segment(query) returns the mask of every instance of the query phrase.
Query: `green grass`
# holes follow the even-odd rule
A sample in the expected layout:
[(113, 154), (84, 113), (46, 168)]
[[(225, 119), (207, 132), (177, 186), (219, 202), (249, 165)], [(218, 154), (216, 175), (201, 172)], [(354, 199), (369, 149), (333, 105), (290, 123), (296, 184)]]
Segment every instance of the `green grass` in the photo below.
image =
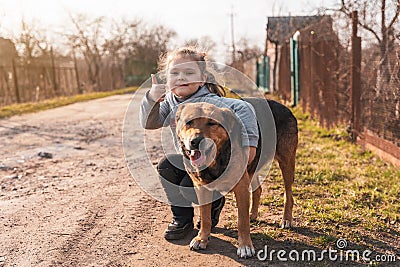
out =
[(9, 105), (9, 106), (0, 107), (0, 119), (22, 114), (42, 111), (79, 102), (91, 100), (105, 97), (113, 95), (122, 94), (133, 92), (138, 89), (136, 87), (131, 87), (127, 88), (121, 89), (105, 92), (97, 92), (72, 96), (55, 98), (38, 102), (30, 102), (18, 104)]
[[(327, 130), (319, 127), (317, 122), (312, 120), (296, 108), (294, 112), (298, 120), (300, 131), (296, 162), (296, 170), (294, 188), (295, 205), (294, 209), (295, 227), (293, 231), (279, 229), (276, 223), (273, 227), (269, 224), (262, 226), (264, 234), (274, 238), (295, 240), (296, 243), (323, 249), (329, 246), (334, 246), (337, 239), (344, 238), (355, 246), (372, 249), (376, 252), (399, 254), (400, 243), (398, 239), (400, 231), (400, 170), (394, 166), (377, 159), (372, 153), (363, 151), (359, 146), (349, 142), (349, 137), (347, 133), (339, 128), (332, 130)], [(281, 217), (283, 212), (283, 195), (284, 189), (281, 175), (277, 164), (273, 164), (264, 183), (260, 216), (261, 221), (272, 214)], [(257, 225), (253, 225), (257, 230)]]
[[(310, 219), (322, 223), (338, 223), (343, 224), (356, 222), (366, 230), (371, 228), (382, 229), (389, 229), (400, 222), (400, 204), (398, 200), (400, 195), (400, 171), (393, 166), (377, 159), (369, 152), (365, 152), (358, 146), (349, 142), (345, 132), (338, 130), (327, 131), (318, 127), (316, 122), (299, 116), (300, 140), (297, 156), (296, 181), (296, 194), (299, 198), (298, 203), (308, 215)], [(319, 195), (323, 198), (314, 199), (313, 195)], [(316, 201), (316, 210), (311, 204)]]

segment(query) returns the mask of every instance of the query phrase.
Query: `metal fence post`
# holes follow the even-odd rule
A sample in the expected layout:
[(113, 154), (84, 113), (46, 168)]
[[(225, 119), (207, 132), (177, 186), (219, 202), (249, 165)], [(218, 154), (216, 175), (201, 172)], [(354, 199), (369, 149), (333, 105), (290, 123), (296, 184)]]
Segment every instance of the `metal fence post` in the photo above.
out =
[(298, 36), (296, 32), (297, 37), (290, 38), (290, 61), (291, 83), (291, 91), (292, 105), (293, 107), (297, 105), (299, 101), (299, 55), (298, 40)]
[(76, 80), (78, 92), (80, 94), (84, 93), (83, 92), (83, 90), (81, 86), (80, 81), (78, 67), (75, 51), (74, 47), (72, 47), (72, 51), (74, 64), (74, 68)]
[(13, 78), (14, 82), (14, 86), (15, 94), (17, 102), (17, 103), (21, 103), (21, 97), (20, 97), (18, 81), (17, 72), (16, 67), (15, 60), (13, 57), (12, 62)]
[(59, 96), (58, 87), (56, 76), (56, 72), (55, 61), (53, 52), (53, 48), (51, 47), (50, 53), (51, 59), (52, 76), (51, 78), (52, 78), (54, 92), (56, 96)]
[(352, 17), (352, 26), (351, 59), (351, 66), (350, 70), (351, 78), (350, 94), (351, 98), (351, 118), (352, 136), (353, 142), (357, 141), (357, 136), (359, 136), (361, 132), (361, 102), (360, 104), (361, 98), (361, 37), (357, 37), (358, 23), (358, 12), (353, 10)]

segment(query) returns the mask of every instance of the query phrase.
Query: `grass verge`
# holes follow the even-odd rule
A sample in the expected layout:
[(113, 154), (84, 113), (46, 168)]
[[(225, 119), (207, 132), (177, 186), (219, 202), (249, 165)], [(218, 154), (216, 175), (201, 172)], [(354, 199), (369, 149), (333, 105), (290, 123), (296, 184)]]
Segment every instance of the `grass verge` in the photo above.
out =
[(9, 105), (9, 106), (0, 107), (0, 119), (22, 114), (42, 111), (79, 102), (81, 102), (100, 98), (107, 97), (113, 95), (129, 93), (136, 91), (138, 87), (131, 87), (127, 88), (121, 89), (105, 92), (96, 92), (64, 97), (60, 97), (46, 100), (39, 102), (30, 102), (18, 104)]

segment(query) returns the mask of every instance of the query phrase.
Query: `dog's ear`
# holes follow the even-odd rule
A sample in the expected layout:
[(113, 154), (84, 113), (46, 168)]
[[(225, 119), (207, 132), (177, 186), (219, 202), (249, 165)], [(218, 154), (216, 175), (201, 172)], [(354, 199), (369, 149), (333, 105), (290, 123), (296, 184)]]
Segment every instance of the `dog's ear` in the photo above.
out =
[(222, 126), (229, 132), (231, 132), (234, 122), (235, 116), (231, 110), (227, 108), (220, 108), (221, 112), (222, 112), (223, 118)]
[(221, 108), (223, 115), (224, 120), (223, 125), (229, 134), (231, 138), (235, 139), (241, 136), (241, 125), (238, 120), (238, 119), (234, 113), (230, 109), (226, 108)]

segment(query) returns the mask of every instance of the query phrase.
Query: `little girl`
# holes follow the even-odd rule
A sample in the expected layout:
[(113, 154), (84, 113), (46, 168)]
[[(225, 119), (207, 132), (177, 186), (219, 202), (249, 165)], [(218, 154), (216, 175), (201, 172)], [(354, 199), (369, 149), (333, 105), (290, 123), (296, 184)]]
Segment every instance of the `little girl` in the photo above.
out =
[[(152, 87), (143, 98), (140, 110), (140, 123), (146, 129), (157, 129), (166, 126), (170, 126), (175, 142), (175, 147), (179, 152), (179, 145), (177, 141), (175, 130), (175, 115), (178, 105), (188, 102), (208, 102), (221, 107), (229, 107), (243, 123), (242, 135), (242, 147), (249, 150), (249, 163), (254, 159), (259, 136), (255, 113), (251, 105), (244, 101), (225, 97), (224, 88), (216, 82), (215, 77), (207, 69), (206, 55), (193, 47), (183, 47), (168, 53), (160, 58), (159, 69), (166, 72), (166, 84), (158, 84), (156, 76), (152, 74)], [(184, 238), (186, 234), (192, 231), (194, 213), (192, 205), (193, 198), (187, 197), (178, 187), (193, 187), (193, 183), (185, 171), (182, 153), (167, 155), (159, 161), (157, 168), (165, 192), (170, 203), (173, 217), (165, 232), (165, 238), (171, 240)], [(225, 202), (224, 195), (212, 203), (212, 228), (218, 224), (220, 214)]]

